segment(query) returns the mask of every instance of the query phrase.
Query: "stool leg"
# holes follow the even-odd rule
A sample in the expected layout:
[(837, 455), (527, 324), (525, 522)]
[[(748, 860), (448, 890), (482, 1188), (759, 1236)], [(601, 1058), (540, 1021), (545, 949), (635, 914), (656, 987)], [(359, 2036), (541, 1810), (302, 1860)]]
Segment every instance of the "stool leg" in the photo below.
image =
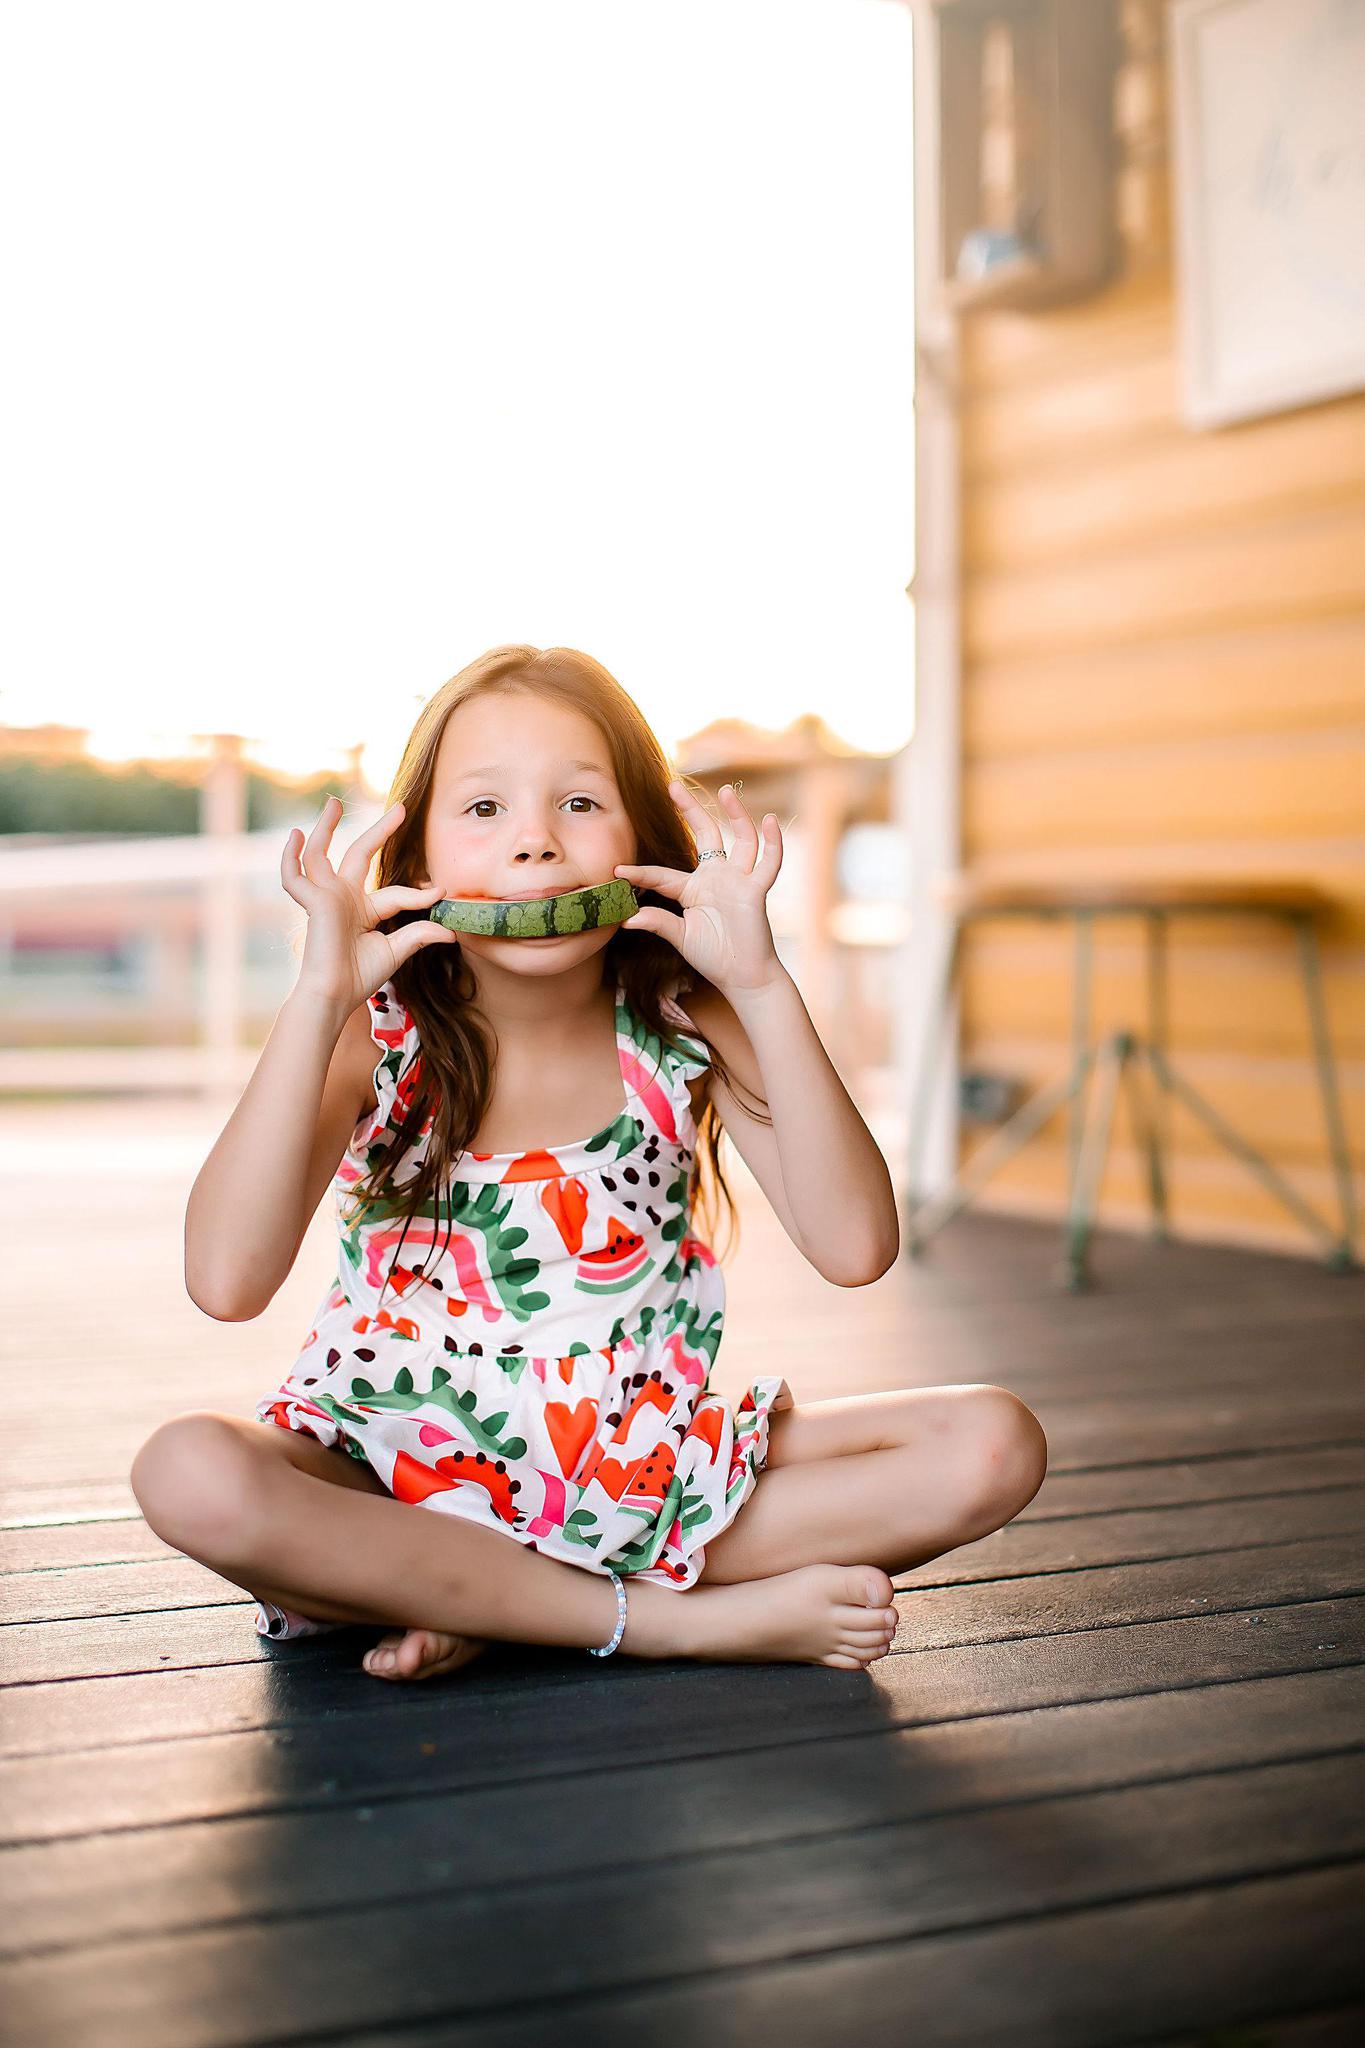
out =
[(1096, 1103), (1092, 1123), (1086, 1134), (1067, 1227), (1065, 1284), (1071, 1292), (1089, 1285), (1086, 1258), (1093, 1216), (1107, 1155), (1118, 1086), (1131, 1055), (1134, 1042), (1129, 1034), (1120, 1032), (1105, 1040), (1097, 1059)]
[(1333, 1263), (1343, 1267), (1353, 1266), (1357, 1221), (1351, 1165), (1323, 996), (1319, 947), (1316, 929), (1310, 916), (1295, 918), (1307, 1006), (1311, 1025), (1325, 1123), (1334, 1164), (1341, 1218), (1342, 1239), (1333, 1256)]
[(1242, 1161), (1268, 1191), (1277, 1197), (1305, 1226), (1313, 1235), (1325, 1241), (1332, 1264), (1343, 1265), (1352, 1263), (1331, 1226), (1316, 1214), (1279, 1170), (1234, 1130), (1191, 1085), (1178, 1074), (1154, 1047), (1149, 1047), (1148, 1058), (1164, 1088), (1175, 1096), (1196, 1116), (1224, 1146)]
[[(1135, 1145), (1138, 1151), (1146, 1156), (1152, 1216), (1152, 1237), (1163, 1241), (1168, 1235), (1166, 1196), (1163, 1168), (1152, 1103), (1140, 1071), (1142, 1047), (1135, 1041), (1131, 1057), (1125, 1063), (1123, 1079), (1126, 1087)], [(1152, 1095), (1156, 1093), (1158, 1085), (1153, 1078), (1150, 1084)]]
[(1030, 1139), (1036, 1130), (1083, 1086), (1094, 1058), (1087, 1047), (1072, 1073), (1046, 1085), (1017, 1110), (1009, 1122), (997, 1130), (972, 1158), (964, 1172), (948, 1187), (927, 1200), (906, 1223), (906, 1245), (910, 1256), (917, 1256), (928, 1238), (963, 1208), (989, 1177)]
[[(1168, 1235), (1168, 1219), (1165, 1164), (1168, 1131), (1167, 1104), (1157, 1071), (1151, 1068), (1154, 1082), (1149, 1115), (1139, 1117), (1135, 1107), (1142, 1089), (1136, 1059), (1126, 1065), (1136, 1129), (1140, 1121), (1144, 1127), (1153, 1236), (1163, 1241)], [(1167, 923), (1163, 912), (1149, 912), (1145, 918), (1148, 997), (1148, 1039), (1164, 1062), (1168, 1043), (1167, 974)]]
[[(1090, 1008), (1092, 953), (1092, 915), (1084, 910), (1077, 910), (1074, 914), (1072, 1072), (1077, 1074), (1090, 1037)], [(1071, 1098), (1068, 1122), (1068, 1209), (1074, 1203), (1086, 1114), (1086, 1099), (1083, 1091), (1077, 1090)]]

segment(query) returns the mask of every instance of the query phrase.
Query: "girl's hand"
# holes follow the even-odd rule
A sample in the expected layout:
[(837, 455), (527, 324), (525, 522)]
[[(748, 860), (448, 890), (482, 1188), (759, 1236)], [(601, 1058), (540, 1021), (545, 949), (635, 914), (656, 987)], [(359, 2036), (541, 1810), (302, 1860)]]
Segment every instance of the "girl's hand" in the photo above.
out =
[(342, 808), (338, 799), (329, 795), (319, 820), (306, 840), (298, 827), (289, 833), (281, 864), (282, 883), (288, 895), (308, 912), (308, 925), (297, 987), (354, 1008), (393, 975), (396, 968), (422, 946), (458, 943), (457, 934), (431, 920), (415, 920), (387, 935), (373, 928), (400, 910), (429, 908), (444, 895), (439, 885), (420, 889), (395, 885), (369, 892), (365, 884), (373, 854), (403, 820), (404, 805), (396, 804), (350, 845), (337, 870), (332, 869), (327, 850)]
[[(719, 792), (734, 827), (730, 856), (700, 862), (692, 872), (652, 866), (619, 865), (614, 872), (637, 887), (675, 897), (682, 907), (681, 917), (654, 906), (643, 907), (622, 924), (621, 930), (647, 930), (667, 939), (689, 964), (727, 996), (750, 993), (774, 982), (784, 971), (777, 955), (764, 901), (782, 865), (782, 838), (775, 814), (765, 814), (761, 836), (733, 786), (726, 783)], [(719, 824), (692, 796), (683, 783), (674, 780), (668, 786), (701, 850), (723, 850)]]

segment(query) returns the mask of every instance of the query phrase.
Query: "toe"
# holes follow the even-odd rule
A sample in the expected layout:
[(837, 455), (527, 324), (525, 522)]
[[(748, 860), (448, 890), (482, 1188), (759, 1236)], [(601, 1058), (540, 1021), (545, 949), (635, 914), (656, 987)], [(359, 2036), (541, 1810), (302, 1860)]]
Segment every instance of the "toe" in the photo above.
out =
[(426, 1631), (409, 1631), (405, 1637), (398, 1654), (398, 1667), (408, 1678), (416, 1675), (431, 1656), (430, 1639)]
[(845, 1575), (845, 1600), (871, 1610), (885, 1609), (892, 1603), (893, 1587), (889, 1575), (879, 1567), (868, 1565), (847, 1568)]
[(870, 1610), (862, 1605), (843, 1605), (835, 1609), (835, 1616), (843, 1632), (854, 1632), (883, 1639), (889, 1626), (881, 1609)]
[(890, 1576), (883, 1570), (876, 1567), (868, 1567), (864, 1569), (868, 1606), (876, 1608), (885, 1608), (891, 1604), (894, 1590)]

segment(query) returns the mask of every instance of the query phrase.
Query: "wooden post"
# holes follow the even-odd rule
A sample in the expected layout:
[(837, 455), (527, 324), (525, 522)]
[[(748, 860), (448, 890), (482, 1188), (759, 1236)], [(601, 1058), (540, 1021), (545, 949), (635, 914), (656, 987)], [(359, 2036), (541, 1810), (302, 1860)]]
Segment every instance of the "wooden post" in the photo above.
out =
[(244, 741), (240, 735), (219, 733), (208, 736), (213, 751), (201, 792), (201, 830), (210, 843), (210, 867), (202, 892), (203, 973), (201, 989), (201, 1038), (205, 1095), (212, 1101), (235, 1095), (243, 997), (243, 975), (246, 927), (238, 851), (247, 823)]

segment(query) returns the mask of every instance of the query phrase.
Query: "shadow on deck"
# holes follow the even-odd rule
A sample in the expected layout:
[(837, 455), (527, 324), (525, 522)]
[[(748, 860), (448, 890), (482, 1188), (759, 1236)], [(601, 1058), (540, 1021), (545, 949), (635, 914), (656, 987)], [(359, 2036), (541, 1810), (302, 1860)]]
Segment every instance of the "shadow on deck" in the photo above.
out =
[(1010, 1386), (1040, 1414), (1052, 1451), (1045, 1487), (1010, 1527), (900, 1577), (896, 1650), (865, 1675), (805, 1666), (658, 1665), (496, 1644), (463, 1674), (404, 1690), (358, 1669), (370, 1628), (275, 1646), (256, 1637), (242, 1593), (166, 1547), (138, 1520), (125, 1477), (135, 1447), (164, 1415), (204, 1405), (242, 1412), (296, 1349), (332, 1256), (325, 1218), (267, 1316), (250, 1325), (213, 1326), (184, 1299), (178, 1257), (184, 1186), (172, 1166), (145, 1172), (113, 1216), (100, 1213), (98, 1176), (72, 1194), (56, 1171), (40, 1186), (11, 1386), (6, 1492), (0, 2038), (170, 2048), (267, 2041), (578, 2043), (996, 2044), (1333, 2044), (1357, 2039), (1365, 2016), (1365, 1694), (1360, 1667), (1365, 1588), (1365, 1282), (1300, 1260), (1101, 1234), (1090, 1295), (1058, 1293), (1055, 1229), (973, 1214), (868, 1290), (831, 1289), (795, 1254), (761, 1199), (747, 1199), (716, 1386), (731, 1396), (779, 1359), (799, 1401), (874, 1387), (988, 1380)]

